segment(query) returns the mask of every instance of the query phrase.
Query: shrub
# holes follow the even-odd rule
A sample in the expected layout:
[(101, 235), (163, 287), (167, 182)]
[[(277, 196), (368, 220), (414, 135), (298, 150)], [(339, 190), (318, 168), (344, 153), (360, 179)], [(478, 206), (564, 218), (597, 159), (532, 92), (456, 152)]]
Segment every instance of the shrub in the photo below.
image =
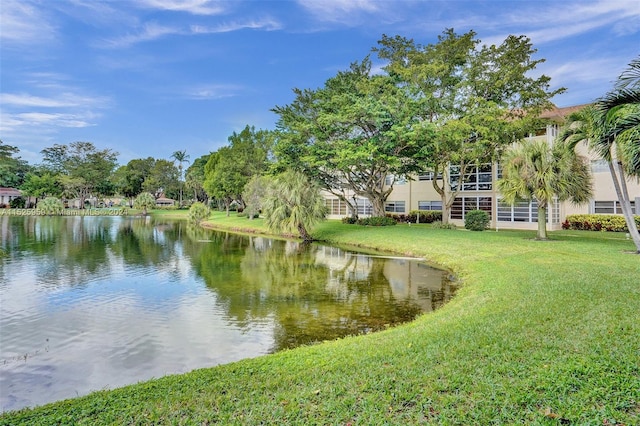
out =
[(15, 209), (24, 208), (25, 206), (26, 201), (25, 199), (21, 197), (19, 197), (12, 199), (10, 202), (10, 207)]
[[(611, 232), (628, 232), (625, 220), (623, 216), (619, 215), (589, 214), (577, 214), (575, 215), (568, 215), (562, 225), (563, 229), (596, 231)], [(634, 216), (636, 223), (640, 228), (640, 216)]]
[(342, 217), (341, 222), (344, 224), (356, 224), (358, 219), (352, 216)]
[(49, 215), (59, 214), (63, 211), (64, 207), (62, 201), (57, 198), (53, 197), (47, 197), (39, 202), (38, 203), (37, 208), (43, 212), (44, 214)]
[(386, 216), (393, 219), (399, 223), (432, 223), (437, 220), (442, 220), (442, 211), (436, 210), (413, 210), (406, 214), (387, 214)]
[(453, 230), (458, 229), (456, 225), (452, 223), (442, 223), (444, 222), (437, 220), (439, 221), (434, 221), (432, 224), (432, 228), (435, 229), (446, 229)]
[(482, 231), (488, 228), (490, 220), (488, 213), (484, 211), (480, 210), (472, 210), (465, 215), (465, 228), (469, 230), (476, 231)]
[(138, 209), (143, 209), (143, 215), (147, 216), (147, 210), (156, 207), (156, 202), (155, 198), (151, 193), (147, 192), (143, 192), (137, 196), (134, 202), (134, 207)]
[(408, 218), (410, 222), (415, 223), (432, 223), (436, 221), (442, 221), (442, 211), (438, 210), (414, 210), (409, 213)]
[(204, 204), (199, 202), (194, 202), (189, 209), (189, 221), (192, 223), (199, 224), (203, 220), (209, 217), (210, 211), (208, 207)]
[(368, 226), (392, 226), (397, 224), (396, 220), (390, 217), (381, 217), (377, 216), (375, 217), (361, 218), (357, 220), (357, 225)]

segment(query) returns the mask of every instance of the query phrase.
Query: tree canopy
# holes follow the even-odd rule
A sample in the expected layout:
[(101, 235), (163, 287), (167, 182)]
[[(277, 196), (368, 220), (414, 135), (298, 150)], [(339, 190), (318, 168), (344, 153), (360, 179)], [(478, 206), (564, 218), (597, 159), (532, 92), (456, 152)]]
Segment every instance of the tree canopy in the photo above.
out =
[[(348, 197), (348, 191), (369, 199), (377, 216), (384, 216), (384, 204), (392, 190), (394, 178), (405, 176), (420, 169), (420, 148), (413, 133), (415, 111), (417, 107), (415, 101), (397, 84), (397, 80), (387, 75), (372, 75), (371, 60), (367, 58), (360, 62), (353, 63), (348, 71), (343, 71), (326, 81), (324, 87), (316, 90), (306, 90), (294, 89), (295, 99), (290, 105), (277, 106), (272, 110), (280, 116), (278, 123), (280, 134), (276, 150), (276, 155), (280, 163), (304, 173), (319, 183), (321, 187), (354, 207)], [(392, 177), (391, 184), (385, 187), (386, 176)]]
[(31, 171), (32, 167), (27, 162), (17, 155), (20, 151), (18, 147), (5, 144), (0, 139), (0, 187), (6, 187), (17, 188), (22, 185), (27, 175)]
[(43, 164), (52, 174), (57, 174), (66, 194), (80, 200), (80, 207), (83, 208), (85, 200), (91, 195), (112, 193), (111, 176), (117, 164), (117, 153), (109, 149), (98, 150), (91, 142), (74, 142), (68, 145), (62, 145), (56, 144), (52, 147), (42, 150), (43, 158)]
[(270, 131), (260, 130), (256, 131), (255, 128), (247, 125), (240, 133), (233, 132), (229, 139), (230, 145), (223, 147), (210, 155), (205, 168), (204, 188), (208, 195), (223, 202), (228, 212), (231, 204), (235, 200), (242, 208), (244, 205), (242, 194), (245, 186), (253, 176), (262, 174), (267, 170), (273, 141), (273, 135)]
[(397, 36), (393, 38), (384, 35), (376, 50), (380, 58), (388, 60), (385, 70), (397, 79), (416, 101), (414, 132), (419, 139), (424, 167), (442, 175), (442, 180), (433, 179), (434, 189), (441, 195), (443, 207), (443, 221), (448, 219), (448, 212), (462, 185), (449, 185), (449, 167), (454, 167), (463, 182), (472, 170), (481, 164), (497, 161), (506, 147), (522, 139), (540, 125), (537, 116), (551, 105), (550, 99), (565, 89), (550, 90), (550, 77), (543, 75), (535, 78), (530, 75), (544, 59), (532, 59), (536, 51), (527, 37), (510, 35), (499, 45), (483, 45), (472, 30), (460, 36), (449, 28), (439, 35), (437, 44), (421, 45), (409, 39)]

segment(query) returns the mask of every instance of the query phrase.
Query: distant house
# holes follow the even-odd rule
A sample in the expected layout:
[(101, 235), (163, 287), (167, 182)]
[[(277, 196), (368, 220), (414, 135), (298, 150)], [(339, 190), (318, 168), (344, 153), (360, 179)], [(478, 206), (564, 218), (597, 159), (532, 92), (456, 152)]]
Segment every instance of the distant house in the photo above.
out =
[(8, 206), (12, 200), (21, 197), (22, 195), (20, 191), (14, 188), (0, 187), (0, 206)]
[(156, 199), (156, 206), (162, 207), (166, 207), (175, 205), (175, 200), (168, 198), (164, 197), (164, 195), (162, 195)]

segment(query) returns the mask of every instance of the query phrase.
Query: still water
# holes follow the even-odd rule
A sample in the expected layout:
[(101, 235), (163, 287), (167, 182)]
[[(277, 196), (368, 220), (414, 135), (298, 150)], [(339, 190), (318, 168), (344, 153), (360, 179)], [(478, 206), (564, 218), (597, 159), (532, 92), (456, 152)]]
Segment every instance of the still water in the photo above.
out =
[(380, 329), (414, 319), (419, 313), (435, 309), (450, 298), (455, 289), (446, 273), (414, 260), (357, 253), (334, 247), (210, 231), (190, 226), (185, 222), (146, 218), (92, 217), (0, 217), (0, 247), (7, 255), (0, 259), (0, 407), (2, 411), (37, 405), (150, 379), (270, 353), (278, 350)]

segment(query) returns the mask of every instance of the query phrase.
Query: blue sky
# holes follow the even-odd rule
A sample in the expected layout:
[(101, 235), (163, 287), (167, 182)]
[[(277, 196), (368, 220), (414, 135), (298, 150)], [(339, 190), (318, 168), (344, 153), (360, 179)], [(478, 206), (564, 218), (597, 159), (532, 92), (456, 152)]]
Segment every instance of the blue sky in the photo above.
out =
[(293, 101), (292, 88), (318, 88), (338, 71), (346, 69), (351, 62), (363, 59), (383, 34), (404, 36), (422, 44), (433, 43), (446, 27), (461, 33), (473, 29), (484, 44), (499, 44), (508, 34), (527, 35), (538, 50), (536, 57), (547, 59), (537, 70), (550, 76), (553, 87), (565, 86), (568, 92), (553, 99), (558, 107), (587, 103), (604, 94), (627, 64), (640, 54), (640, 0), (477, 1), (345, 0), (247, 0), (224, 1), (202, 0), (17, 0), (2, 0), (0, 7), (0, 138), (5, 144), (19, 146), (22, 159), (38, 164), (42, 148), (79, 141), (91, 141), (100, 149), (109, 148), (119, 153), (119, 163), (149, 156), (168, 159), (175, 150), (186, 150), (192, 160), (227, 144), (228, 136), (248, 125), (272, 130), (278, 117), (269, 109)]

